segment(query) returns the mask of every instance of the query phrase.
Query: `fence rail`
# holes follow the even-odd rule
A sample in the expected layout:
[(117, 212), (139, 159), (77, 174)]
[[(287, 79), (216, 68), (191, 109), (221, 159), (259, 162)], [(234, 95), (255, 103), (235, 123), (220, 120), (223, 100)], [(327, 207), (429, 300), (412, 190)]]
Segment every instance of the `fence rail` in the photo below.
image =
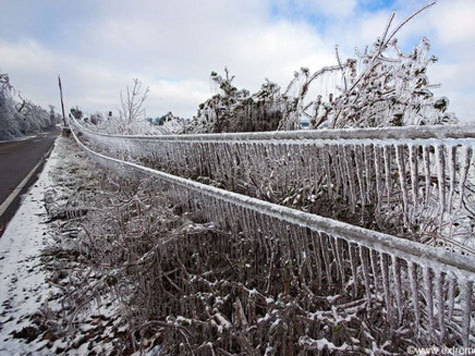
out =
[[(154, 177), (163, 189), (170, 191), (177, 204), (190, 204), (190, 208), (202, 211), (206, 218), (235, 233), (243, 232), (247, 237), (257, 240), (262, 253), (268, 253), (269, 238), (282, 246), (282, 258), (298, 268), (300, 278), (317, 281), (316, 285), (338, 285), (342, 292), (350, 294), (354, 297), (365, 297), (369, 301), (380, 298), (386, 307), (387, 318), (395, 325), (408, 318), (419, 337), (435, 344), (462, 344), (466, 346), (475, 343), (475, 332), (470, 328), (473, 323), (473, 283), (475, 279), (475, 261), (472, 257), (451, 253), (443, 249), (433, 247), (289, 208), (196, 182), (134, 163), (106, 156), (87, 148), (72, 129), (73, 135), (78, 144), (92, 159), (109, 168), (121, 172), (125, 170)], [(88, 136), (93, 136), (82, 128), (72, 125)], [(259, 266), (264, 269), (272, 266)]]
[(286, 139), (293, 140), (309, 139), (310, 140), (335, 140), (346, 139), (350, 140), (371, 139), (378, 139), (383, 140), (394, 139), (398, 140), (405, 139), (411, 140), (422, 139), (475, 139), (475, 125), (439, 125), (417, 126), (390, 127), (380, 128), (336, 129), (304, 130), (261, 132), (227, 133), (191, 134), (155, 135), (131, 135), (109, 134), (97, 132), (82, 126), (74, 117), (71, 122), (82, 127), (86, 131), (92, 134), (113, 139), (124, 140), (137, 140), (141, 141), (146, 140), (162, 142), (165, 141), (183, 141), (208, 142), (235, 140), (237, 141)]

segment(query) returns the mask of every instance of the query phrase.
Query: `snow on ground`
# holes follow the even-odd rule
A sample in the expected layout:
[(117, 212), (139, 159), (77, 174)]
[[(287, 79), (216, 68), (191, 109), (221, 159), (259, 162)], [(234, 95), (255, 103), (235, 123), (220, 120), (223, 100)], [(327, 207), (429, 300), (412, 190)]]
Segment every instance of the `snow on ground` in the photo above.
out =
[(36, 183), (23, 198), (23, 201), (15, 215), (8, 225), (0, 241), (0, 354), (33, 354), (38, 355), (43, 354), (36, 348), (41, 348), (48, 340), (36, 344), (34, 348), (25, 343), (23, 338), (18, 338), (24, 336), (28, 341), (29, 333), (34, 333), (30, 318), (45, 301), (50, 293), (54, 292), (46, 282), (47, 272), (41, 267), (40, 252), (43, 247), (48, 236), (47, 227), (44, 222), (47, 216), (43, 201), (43, 196), (46, 189), (53, 184), (49, 173), (57, 162), (57, 147), (55, 147)]
[[(93, 191), (95, 182), (90, 177), (90, 167), (78, 151), (77, 146), (69, 139), (60, 136), (35, 185), (22, 197), (22, 203), (0, 239), (0, 355), (49, 355), (53, 354), (84, 355), (93, 352), (97, 354), (109, 354), (112, 350), (112, 344), (117, 338), (117, 333), (125, 333), (119, 318), (117, 303), (106, 296), (96, 304), (87, 306), (78, 311), (64, 304), (64, 298), (69, 293), (74, 292), (71, 281), (79, 269), (84, 271), (84, 267), (77, 264), (67, 248), (75, 238), (74, 223), (77, 218), (69, 216), (66, 211), (70, 206), (72, 197), (80, 190), (88, 189)], [(92, 281), (86, 278), (83, 282), (87, 284)], [(94, 273), (89, 276), (94, 279)]]
[(20, 141), (27, 140), (35, 137), (38, 135), (30, 135), (28, 136), (24, 136), (11, 139), (7, 140), (0, 140), (0, 144), (5, 143), (15, 142)]

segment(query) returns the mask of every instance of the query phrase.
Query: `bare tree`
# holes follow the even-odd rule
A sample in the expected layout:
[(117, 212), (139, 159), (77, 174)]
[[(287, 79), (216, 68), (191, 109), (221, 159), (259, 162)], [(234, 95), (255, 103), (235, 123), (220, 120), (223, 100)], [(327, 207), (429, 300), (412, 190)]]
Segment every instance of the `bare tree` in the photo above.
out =
[(141, 118), (145, 118), (145, 112), (144, 103), (149, 95), (150, 89), (148, 86), (143, 91), (143, 83), (139, 79), (135, 78), (133, 81), (132, 86), (127, 86), (125, 96), (125, 98), (122, 90), (120, 95), (121, 99), (121, 108), (119, 111), (119, 115), (121, 120), (126, 126), (130, 126), (137, 122), (137, 120)]

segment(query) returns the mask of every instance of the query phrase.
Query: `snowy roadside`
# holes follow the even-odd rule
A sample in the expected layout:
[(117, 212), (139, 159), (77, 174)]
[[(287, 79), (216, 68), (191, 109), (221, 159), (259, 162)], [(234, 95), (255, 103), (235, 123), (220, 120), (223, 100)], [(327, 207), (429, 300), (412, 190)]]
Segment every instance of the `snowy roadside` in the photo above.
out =
[(88, 277), (81, 281), (83, 285), (87, 285), (98, 276), (88, 272), (77, 261), (77, 255), (67, 247), (74, 243), (82, 214), (75, 215), (74, 196), (82, 196), (78, 191), (86, 191), (93, 195), (97, 182), (90, 178), (90, 168), (78, 153), (77, 148), (69, 139), (60, 136), (56, 141), (55, 146), (37, 181), (24, 196), (20, 207), (10, 222), (0, 242), (0, 355), (46, 355), (57, 354), (82, 355), (92, 352), (103, 353), (112, 348), (108, 341), (116, 339), (114, 332), (123, 331), (117, 316), (117, 304), (105, 297), (94, 305), (87, 305), (79, 311), (63, 303), (68, 295), (75, 293), (74, 287), (77, 275), (83, 273)]
[(35, 137), (38, 135), (29, 135), (27, 136), (17, 137), (12, 139), (4, 140), (0, 140), (0, 144), (7, 143), (22, 141), (30, 139)]
[(30, 316), (36, 312), (54, 290), (46, 283), (47, 275), (46, 271), (41, 268), (40, 253), (48, 237), (48, 229), (44, 222), (47, 215), (43, 202), (44, 191), (53, 184), (49, 173), (57, 163), (58, 159), (57, 144), (54, 149), (36, 183), (24, 196), (22, 204), (8, 225), (0, 241), (0, 278), (2, 285), (0, 289), (0, 353), (11, 354), (27, 354), (33, 352), (38, 355), (38, 351), (48, 340), (32, 345), (25, 344), (25, 340), (29, 340), (34, 337), (35, 330), (31, 325)]

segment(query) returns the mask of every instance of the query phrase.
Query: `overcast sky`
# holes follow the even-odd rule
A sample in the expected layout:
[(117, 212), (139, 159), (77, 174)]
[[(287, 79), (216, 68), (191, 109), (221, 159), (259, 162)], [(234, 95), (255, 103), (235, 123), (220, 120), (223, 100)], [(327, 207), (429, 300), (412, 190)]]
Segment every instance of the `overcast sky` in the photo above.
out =
[[(61, 73), (67, 107), (78, 106), (87, 112), (115, 110), (119, 105), (120, 91), (134, 78), (139, 78), (152, 89), (147, 104), (147, 116), (159, 116), (169, 111), (190, 118), (196, 111), (198, 105), (212, 94), (208, 77), (212, 69), (221, 73), (226, 65), (236, 77), (235, 84), (255, 92), (266, 77), (285, 87), (294, 72), (304, 65), (314, 71), (323, 66), (335, 64), (334, 45), (338, 44), (345, 58), (353, 55), (355, 46), (361, 47), (372, 42), (381, 33), (392, 10), (397, 10), (399, 20), (428, 2), (416, 0), (221, 0), (120, 0), (108, 1), (86, 0), (77, 1), (57, 0), (0, 0), (0, 71), (9, 73), (12, 84), (26, 97), (42, 105), (52, 104), (58, 107), (57, 74)], [(475, 96), (475, 0), (440, 0), (437, 5), (415, 19), (399, 36), (403, 48), (410, 49), (423, 35), (431, 41), (432, 51), (439, 59), (430, 72), (430, 82), (443, 84), (436, 94), (450, 98), (450, 110), (455, 112), (461, 120), (475, 122), (473, 103)]]

